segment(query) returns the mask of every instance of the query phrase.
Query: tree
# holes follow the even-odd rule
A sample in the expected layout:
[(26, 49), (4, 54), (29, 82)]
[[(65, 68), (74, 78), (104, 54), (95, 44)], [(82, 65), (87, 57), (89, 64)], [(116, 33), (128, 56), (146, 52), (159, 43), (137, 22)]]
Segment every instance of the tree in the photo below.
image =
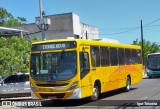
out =
[(17, 17), (18, 21), (22, 24), (26, 24), (27, 21), (26, 18), (22, 17)]
[(31, 41), (32, 39), (32, 42), (38, 41), (39, 40), (38, 36), (32, 36)]
[[(24, 39), (14, 36), (10, 38), (8, 38), (0, 37), (0, 74), (1, 76), (5, 76), (16, 72), (28, 72), (29, 68), (28, 69), (29, 63), (29, 53), (24, 53), (28, 50), (30, 50), (31, 44), (31, 43)], [(23, 59), (27, 59), (27, 63), (23, 63)]]
[[(144, 40), (144, 62), (146, 62), (147, 56), (148, 54), (153, 53), (160, 52), (160, 45), (155, 42), (152, 42)], [(134, 45), (138, 45), (141, 46), (142, 42), (140, 40), (139, 42), (137, 38), (135, 41), (134, 40), (132, 44)]]
[(26, 18), (20, 17), (14, 18), (12, 14), (7, 11), (6, 9), (2, 8), (0, 8), (0, 26), (15, 26), (19, 25), (24, 24), (27, 22)]
[[(28, 72), (29, 68), (28, 69), (29, 59), (29, 53), (25, 53), (26, 51), (30, 49), (31, 43), (24, 39), (14, 36), (6, 38), (4, 37), (0, 37), (0, 74), (1, 76), (5, 76), (16, 72)], [(24, 24), (27, 22), (26, 18), (22, 17), (13, 18), (15, 17), (5, 9), (0, 7), (0, 26), (15, 26), (19, 25)], [(26, 64), (23, 63), (23, 59), (27, 59), (28, 60)]]

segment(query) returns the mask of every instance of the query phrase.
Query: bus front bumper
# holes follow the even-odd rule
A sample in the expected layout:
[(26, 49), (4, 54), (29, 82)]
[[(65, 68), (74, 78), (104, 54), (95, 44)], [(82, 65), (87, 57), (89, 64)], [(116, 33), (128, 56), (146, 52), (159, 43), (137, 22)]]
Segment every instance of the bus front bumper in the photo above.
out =
[(31, 93), (32, 99), (53, 99), (51, 100), (58, 99), (81, 99), (81, 88), (77, 88), (72, 91), (60, 92), (34, 92), (32, 91)]
[(151, 77), (154, 76), (160, 76), (160, 71), (147, 71), (147, 76)]

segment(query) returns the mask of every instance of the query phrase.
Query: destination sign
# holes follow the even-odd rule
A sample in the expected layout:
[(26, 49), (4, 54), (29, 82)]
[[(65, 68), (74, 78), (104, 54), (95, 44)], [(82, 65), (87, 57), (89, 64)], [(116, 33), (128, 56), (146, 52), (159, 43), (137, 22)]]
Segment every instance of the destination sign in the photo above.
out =
[(56, 42), (48, 43), (40, 44), (36, 44), (32, 45), (31, 51), (32, 50), (33, 51), (37, 51), (50, 50), (57, 50), (66, 49), (75, 48), (76, 46), (76, 42), (75, 41), (73, 42)]

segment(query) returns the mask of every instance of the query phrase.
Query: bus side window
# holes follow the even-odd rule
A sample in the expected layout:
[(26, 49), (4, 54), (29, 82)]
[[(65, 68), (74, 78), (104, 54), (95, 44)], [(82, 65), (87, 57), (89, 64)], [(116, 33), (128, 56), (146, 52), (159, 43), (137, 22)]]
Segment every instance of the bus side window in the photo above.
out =
[(92, 67), (99, 67), (100, 65), (100, 58), (99, 47), (91, 47), (91, 57)]
[(118, 48), (118, 55), (119, 65), (125, 65), (125, 58), (124, 49), (122, 48)]
[(108, 47), (100, 47), (101, 59), (101, 66), (105, 67), (103, 66), (109, 66), (110, 65), (109, 56), (109, 51)]
[(142, 59), (141, 52), (140, 50), (137, 50), (137, 61), (138, 59), (137, 63), (140, 64), (142, 63)]
[(138, 62), (137, 57), (137, 53), (135, 49), (132, 49), (132, 59), (133, 63), (132, 61), (133, 64), (137, 64), (137, 60)]
[(118, 64), (118, 59), (117, 52), (117, 48), (110, 48), (110, 60), (111, 66), (117, 66)]
[(126, 65), (130, 65), (132, 63), (131, 54), (131, 50), (129, 49), (125, 49), (125, 53), (126, 61)]

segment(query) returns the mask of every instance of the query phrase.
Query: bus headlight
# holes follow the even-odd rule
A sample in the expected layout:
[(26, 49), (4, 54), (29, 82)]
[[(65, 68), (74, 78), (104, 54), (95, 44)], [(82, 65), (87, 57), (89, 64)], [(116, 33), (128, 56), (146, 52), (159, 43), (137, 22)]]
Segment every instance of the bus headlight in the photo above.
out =
[(68, 91), (71, 90), (75, 89), (78, 83), (77, 81), (73, 83), (68, 89)]
[(35, 86), (30, 83), (31, 90), (34, 92), (36, 92), (37, 91), (35, 87), (33, 87)]
[(147, 68), (147, 72), (150, 72), (152, 70), (148, 69)]

